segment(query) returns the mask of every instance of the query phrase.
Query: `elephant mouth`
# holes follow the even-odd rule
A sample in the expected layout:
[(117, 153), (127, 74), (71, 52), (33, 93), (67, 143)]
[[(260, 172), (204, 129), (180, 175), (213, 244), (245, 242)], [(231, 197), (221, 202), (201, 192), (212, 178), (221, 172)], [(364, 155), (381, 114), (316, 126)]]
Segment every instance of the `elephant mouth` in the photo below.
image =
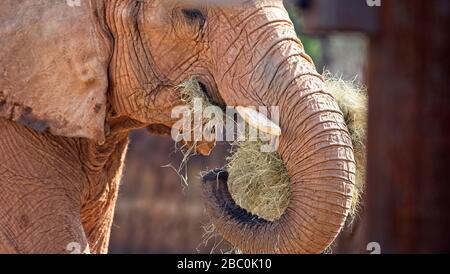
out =
[(196, 79), (200, 88), (202, 93), (206, 96), (210, 103), (221, 108), (223, 110), (227, 109), (226, 108), (226, 104), (219, 92), (217, 85), (212, 77), (204, 76), (206, 77), (199, 77), (199, 79)]
[[(193, 77), (198, 84), (200, 91), (211, 104), (216, 106), (224, 110), (226, 109), (226, 105), (223, 99), (219, 93), (217, 86), (214, 80), (207, 76), (205, 77)], [(152, 124), (146, 127), (149, 134), (153, 135), (164, 136), (171, 136), (171, 127), (163, 124)]]

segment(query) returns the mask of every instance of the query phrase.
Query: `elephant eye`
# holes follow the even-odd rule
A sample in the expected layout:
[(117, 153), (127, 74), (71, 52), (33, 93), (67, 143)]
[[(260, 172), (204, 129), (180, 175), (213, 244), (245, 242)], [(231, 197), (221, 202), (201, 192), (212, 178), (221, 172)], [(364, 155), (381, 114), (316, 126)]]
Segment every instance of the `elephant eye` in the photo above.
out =
[(182, 13), (189, 23), (194, 23), (198, 22), (200, 25), (200, 29), (203, 29), (204, 26), (206, 21), (206, 18), (204, 14), (201, 10), (197, 9), (189, 9), (185, 8), (187, 9), (182, 9)]

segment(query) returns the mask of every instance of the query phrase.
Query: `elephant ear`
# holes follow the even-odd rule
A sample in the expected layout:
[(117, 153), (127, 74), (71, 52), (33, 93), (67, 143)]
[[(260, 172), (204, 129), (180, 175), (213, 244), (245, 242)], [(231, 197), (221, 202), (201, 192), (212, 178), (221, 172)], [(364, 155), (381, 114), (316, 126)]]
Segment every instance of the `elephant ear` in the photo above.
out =
[(40, 132), (47, 130), (55, 135), (70, 137), (86, 137), (103, 143), (106, 108), (106, 95), (108, 87), (108, 66), (111, 54), (111, 39), (104, 22), (102, 1), (90, 0), (25, 0), (21, 1), (11, 0), (1, 0), (0, 8), (0, 116), (29, 126)]

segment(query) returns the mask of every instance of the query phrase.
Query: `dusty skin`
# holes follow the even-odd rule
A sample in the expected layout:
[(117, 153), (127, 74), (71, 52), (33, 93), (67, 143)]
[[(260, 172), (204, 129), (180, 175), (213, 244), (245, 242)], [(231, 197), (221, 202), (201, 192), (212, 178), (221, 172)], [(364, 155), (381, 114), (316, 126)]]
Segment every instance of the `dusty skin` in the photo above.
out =
[(0, 125), (0, 253), (64, 253), (69, 243), (78, 241), (87, 252), (106, 253), (128, 135), (132, 129), (148, 127), (153, 134), (170, 134), (172, 108), (182, 103), (174, 87), (193, 76), (201, 82), (211, 101), (216, 105), (249, 106), (279, 106), (281, 110), (280, 126), (282, 133), (278, 150), (291, 178), (291, 197), (287, 210), (279, 220), (272, 222), (260, 219), (246, 219), (223, 207), (223, 199), (231, 199), (227, 189), (205, 183), (206, 206), (213, 222), (226, 239), (245, 253), (320, 253), (333, 241), (341, 229), (348, 214), (353, 195), (355, 166), (352, 146), (342, 113), (333, 97), (324, 87), (323, 79), (306, 53), (280, 0), (247, 1), (239, 5), (211, 6), (181, 1), (91, 0), (81, 1), (81, 6), (69, 7), (65, 1), (27, 0), (23, 1), (2, 0), (0, 6)]

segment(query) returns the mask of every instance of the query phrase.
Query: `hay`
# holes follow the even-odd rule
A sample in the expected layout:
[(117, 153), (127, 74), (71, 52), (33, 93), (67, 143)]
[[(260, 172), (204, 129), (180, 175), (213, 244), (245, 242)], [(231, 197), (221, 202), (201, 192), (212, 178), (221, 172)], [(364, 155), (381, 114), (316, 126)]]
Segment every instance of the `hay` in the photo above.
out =
[[(228, 182), (230, 192), (233, 198), (241, 207), (258, 216), (271, 221), (279, 219), (287, 208), (290, 194), (288, 173), (281, 159), (277, 153), (262, 153), (260, 149), (263, 142), (254, 142), (247, 141), (235, 143), (232, 150), (233, 155), (228, 158), (227, 168), (230, 174)], [(337, 77), (333, 77), (330, 73), (324, 72), (326, 87), (336, 99), (344, 115), (353, 144), (356, 164), (356, 185), (349, 215), (354, 216), (357, 212), (360, 198), (364, 187), (365, 175), (365, 147), (367, 111), (367, 97), (364, 89), (352, 82), (345, 81)]]
[[(205, 95), (198, 81), (193, 78), (188, 80), (187, 80), (175, 87), (179, 94), (180, 98), (182, 102), (189, 110), (193, 118), (195, 114), (203, 115), (201, 113), (197, 113), (194, 107), (194, 103), (195, 99), (199, 99), (202, 105), (203, 109), (207, 107), (212, 105), (206, 94)], [(180, 163), (177, 167), (170, 163), (161, 167), (165, 168), (170, 168), (177, 174), (180, 179), (182, 186), (188, 186), (189, 179), (188, 176), (188, 164), (191, 157), (197, 155), (197, 142), (195, 141), (187, 142), (175, 143), (175, 152), (179, 151), (182, 155), (182, 159)], [(203, 125), (209, 121), (203, 118), (202, 123)], [(193, 134), (195, 129), (193, 126), (190, 133)], [(184, 134), (181, 131), (180, 134)]]
[(227, 158), (227, 169), (229, 172), (228, 186), (231, 194), (236, 203), (247, 210), (267, 220), (274, 221), (278, 219), (284, 212), (288, 205), (290, 192), (289, 187), (290, 180), (284, 163), (276, 152), (270, 153), (262, 153), (261, 150), (262, 141), (255, 142), (249, 141), (236, 142), (233, 147), (231, 156)]
[(347, 81), (343, 80), (339, 77), (334, 76), (329, 72), (325, 71), (324, 74), (326, 87), (328, 91), (332, 93), (336, 100), (342, 112), (349, 131), (352, 142), (356, 165), (356, 170), (355, 189), (353, 195), (352, 204), (350, 212), (351, 216), (355, 216), (358, 211), (361, 197), (364, 190), (366, 175), (366, 141), (367, 123), (368, 103), (367, 90), (362, 86), (355, 83), (355, 81)]
[(215, 254), (213, 253), (222, 254), (244, 254), (237, 247), (231, 246), (225, 241), (223, 237), (218, 231), (214, 224), (210, 223), (202, 226), (204, 231), (201, 242), (196, 249), (198, 253), (204, 248), (210, 246), (210, 254)]
[(194, 109), (194, 100), (199, 98), (202, 102), (204, 108), (205, 108), (212, 105), (207, 96), (202, 90), (198, 81), (194, 79), (190, 79), (178, 85), (177, 89), (179, 90), (180, 94), (181, 101), (193, 111)]

